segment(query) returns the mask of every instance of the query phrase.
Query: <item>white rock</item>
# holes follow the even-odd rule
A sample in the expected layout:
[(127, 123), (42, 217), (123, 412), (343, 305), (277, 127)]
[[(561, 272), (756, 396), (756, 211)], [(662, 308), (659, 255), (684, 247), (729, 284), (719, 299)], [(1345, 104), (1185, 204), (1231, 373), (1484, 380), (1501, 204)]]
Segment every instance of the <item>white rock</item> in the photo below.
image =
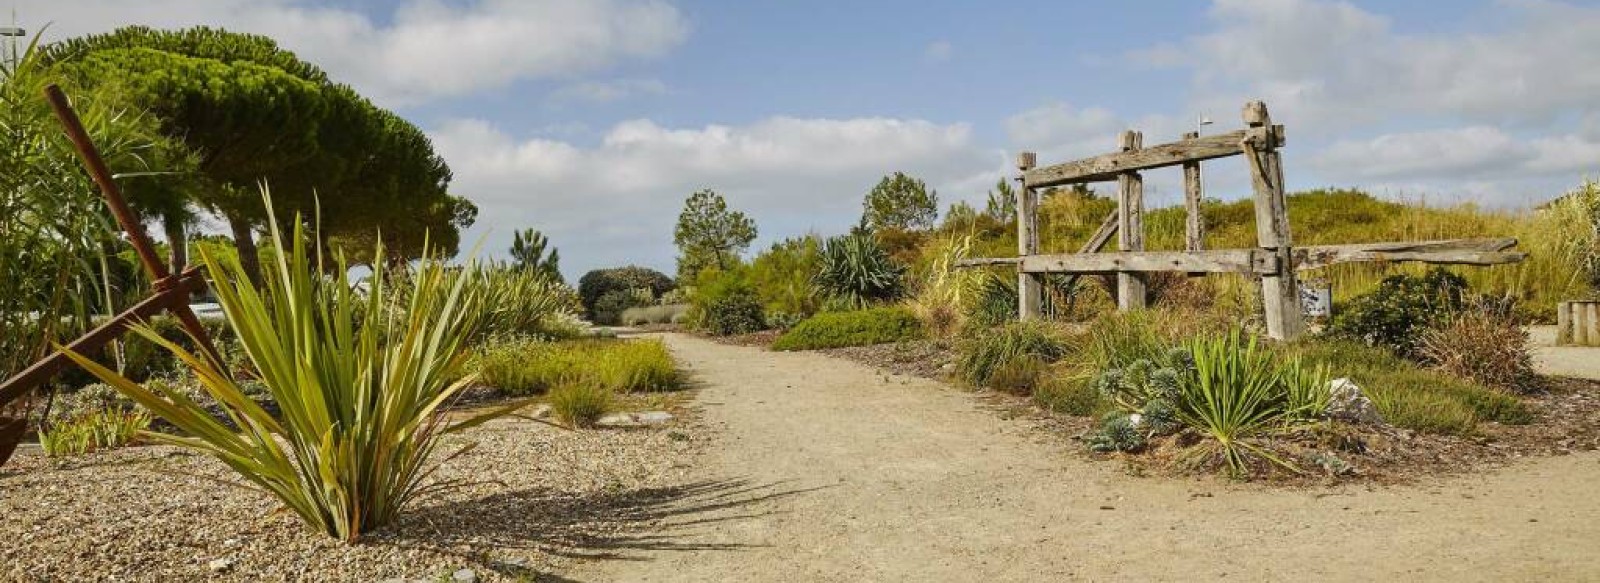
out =
[(664, 411), (652, 411), (650, 412), (628, 413), (614, 413), (602, 417), (595, 423), (602, 427), (638, 427), (665, 424), (673, 419), (672, 414)]
[(540, 419), (548, 418), (552, 411), (552, 406), (548, 404), (540, 404), (532, 409), (528, 414), (529, 417)]
[(1364, 393), (1361, 388), (1348, 378), (1339, 378), (1329, 382), (1330, 399), (1327, 412), (1330, 417), (1358, 423), (1382, 424), (1384, 420), (1374, 404)]
[(208, 569), (213, 572), (223, 572), (232, 568), (236, 561), (236, 559), (229, 557), (225, 557), (221, 558), (215, 559), (208, 563)]
[(475, 572), (471, 569), (460, 569), (462, 570), (455, 571), (452, 576), (452, 581), (459, 583), (476, 583), (478, 578)]
[(674, 418), (671, 413), (663, 411), (651, 411), (636, 414), (635, 419), (639, 422), (647, 425), (662, 424), (670, 421)]

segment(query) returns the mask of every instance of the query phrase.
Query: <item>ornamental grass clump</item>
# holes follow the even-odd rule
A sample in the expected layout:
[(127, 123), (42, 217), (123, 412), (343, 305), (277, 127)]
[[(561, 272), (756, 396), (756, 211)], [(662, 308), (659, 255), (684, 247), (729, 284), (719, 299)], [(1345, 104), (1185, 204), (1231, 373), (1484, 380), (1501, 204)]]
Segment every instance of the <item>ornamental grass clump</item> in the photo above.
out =
[(472, 285), (471, 269), (453, 269), (438, 261), (422, 261), (411, 274), (408, 293), (397, 294), (381, 269), (374, 272), (363, 292), (351, 285), (343, 260), (329, 266), (306, 252), (307, 236), (298, 225), (291, 237), (280, 232), (267, 204), (275, 251), (260, 290), (251, 285), (237, 259), (201, 252), (229, 324), (282, 414), (274, 418), (249, 397), (225, 367), (159, 336), (148, 326), (134, 326), (134, 332), (168, 349), (193, 370), (204, 391), (220, 405), (233, 426), (207, 415), (205, 406), (175, 390), (137, 384), (87, 358), (68, 352), (75, 362), (179, 430), (177, 434), (147, 433), (153, 440), (191, 449), (216, 457), (254, 485), (270, 493), (312, 527), (340, 540), (350, 541), (393, 522), (400, 512), (419, 497), (460, 485), (455, 480), (429, 481), (440, 437), (512, 411), (524, 404), (519, 401), (467, 419), (448, 420), (440, 410), (473, 380), (461, 376), (465, 343), (477, 332), (482, 290)]

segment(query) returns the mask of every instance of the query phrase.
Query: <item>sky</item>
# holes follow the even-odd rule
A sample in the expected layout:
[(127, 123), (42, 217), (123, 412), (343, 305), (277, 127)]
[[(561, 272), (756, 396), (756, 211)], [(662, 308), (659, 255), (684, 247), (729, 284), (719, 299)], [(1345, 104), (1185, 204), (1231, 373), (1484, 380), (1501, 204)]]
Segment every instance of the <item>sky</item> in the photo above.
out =
[[(1261, 98), (1289, 136), (1283, 155), (1289, 188), (1356, 187), (1390, 199), (1509, 208), (1535, 206), (1600, 173), (1600, 3), (1541, 0), (1436, 1), (1222, 0), (939, 2), (915, 1), (558, 0), (0, 0), (29, 31), (54, 40), (136, 24), (172, 28), (203, 24), (267, 35), (426, 130), (455, 173), (451, 192), (475, 201), (481, 212), (463, 242), (483, 241), (482, 256), (503, 257), (515, 229), (541, 229), (560, 250), (569, 281), (594, 268), (636, 263), (673, 273), (672, 227), (687, 195), (709, 187), (756, 220), (761, 235), (751, 252), (785, 237), (843, 232), (859, 218), (862, 197), (883, 175), (902, 170), (927, 181), (945, 205), (961, 200), (980, 205), (1019, 151), (1037, 151), (1044, 165), (1112, 151), (1122, 129), (1140, 129), (1146, 146), (1169, 141), (1210, 118), (1205, 133), (1237, 129), (1243, 103)], [(1249, 194), (1241, 158), (1205, 165), (1206, 194), (1229, 201)], [(1181, 199), (1180, 171), (1160, 170), (1145, 174), (1150, 206)]]

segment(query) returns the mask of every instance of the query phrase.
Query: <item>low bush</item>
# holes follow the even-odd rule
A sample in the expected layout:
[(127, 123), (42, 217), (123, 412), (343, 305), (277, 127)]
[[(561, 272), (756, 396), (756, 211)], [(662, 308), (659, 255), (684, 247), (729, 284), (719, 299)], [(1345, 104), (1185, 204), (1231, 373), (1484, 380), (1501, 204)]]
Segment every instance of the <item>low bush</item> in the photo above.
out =
[(985, 385), (988, 388), (1013, 394), (1025, 396), (1032, 395), (1043, 382), (1048, 366), (1040, 357), (1032, 355), (1022, 355), (1004, 361), (992, 371)]
[(740, 265), (729, 269), (709, 268), (701, 271), (696, 277), (696, 283), (690, 295), (690, 307), (685, 316), (690, 325), (709, 334), (723, 336), (756, 332), (766, 328), (764, 310), (749, 278), (748, 269)]
[(914, 315), (902, 308), (877, 308), (865, 310), (821, 313), (800, 323), (777, 339), (773, 346), (773, 350), (807, 350), (853, 346), (863, 346), (919, 339), (923, 337), (921, 325)]
[(1430, 327), (1444, 322), (1462, 308), (1467, 285), (1462, 277), (1441, 268), (1434, 268), (1421, 277), (1403, 274), (1387, 277), (1371, 292), (1355, 297), (1336, 311), (1328, 330), (1328, 334), (1387, 348), (1403, 357), (1412, 358), (1417, 356), (1423, 332)]
[(646, 289), (653, 300), (675, 289), (676, 285), (672, 278), (656, 270), (637, 266), (628, 266), (616, 268), (598, 269), (588, 272), (580, 278), (577, 293), (584, 309), (593, 317), (599, 299), (612, 291)]
[(962, 379), (973, 386), (984, 387), (989, 386), (996, 372), (1020, 359), (1031, 358), (1047, 363), (1057, 361), (1065, 352), (1066, 346), (1058, 333), (1047, 324), (1036, 321), (1010, 322), (1002, 327), (977, 331), (960, 343), (957, 370)]
[(821, 308), (821, 300), (811, 279), (820, 270), (821, 254), (821, 241), (819, 237), (813, 235), (804, 237), (786, 239), (775, 243), (768, 249), (755, 257), (750, 263), (749, 274), (755, 292), (769, 314), (780, 313), (792, 314), (799, 320), (814, 314)]
[(688, 309), (688, 304), (671, 304), (669, 305), (657, 305), (628, 308), (621, 313), (620, 322), (628, 326), (654, 325), (675, 323), (681, 319)]
[(149, 427), (152, 417), (148, 411), (141, 409), (128, 410), (120, 408), (111, 408), (75, 415), (39, 431), (39, 444), (48, 457), (62, 457), (86, 454), (96, 451), (114, 449), (133, 443), (138, 434)]
[(965, 319), (968, 326), (980, 328), (988, 328), (1018, 320), (1018, 297), (1014, 278), (1007, 278), (991, 273), (984, 273), (974, 285), (974, 293), (966, 309)]
[(551, 391), (549, 397), (552, 412), (558, 420), (574, 428), (585, 428), (594, 426), (601, 418), (612, 410), (613, 396), (611, 390), (589, 383), (569, 383), (560, 385)]
[(509, 339), (481, 349), (474, 355), (471, 368), (478, 374), (478, 382), (513, 394), (533, 394), (544, 393), (564, 384), (580, 384), (600, 387), (615, 392), (656, 391), (677, 388), (680, 376), (666, 347), (658, 340), (636, 340), (595, 339), (558, 342), (544, 342), (526, 339)]
[(1036, 404), (1051, 412), (1082, 417), (1094, 416), (1104, 413), (1110, 406), (1093, 385), (1047, 375), (1033, 392), (1033, 398)]
[(655, 307), (655, 300), (648, 288), (632, 288), (612, 290), (600, 296), (590, 310), (591, 319), (597, 324), (606, 325), (627, 324), (624, 320), (624, 315), (628, 310), (644, 307)]
[(1337, 376), (1351, 378), (1374, 403), (1386, 422), (1399, 427), (1425, 432), (1449, 434), (1469, 434), (1476, 430), (1477, 421), (1489, 421), (1507, 424), (1526, 424), (1533, 420), (1532, 412), (1516, 397), (1440, 371), (1426, 369), (1396, 356), (1386, 349), (1366, 346), (1352, 341), (1321, 341), (1312, 339), (1301, 342), (1289, 348), (1290, 352), (1302, 358), (1306, 363), (1326, 366)]
[(1421, 333), (1418, 351), (1421, 360), (1443, 371), (1489, 387), (1520, 393), (1532, 392), (1539, 387), (1539, 377), (1534, 369), (1527, 332), (1515, 321), (1487, 310), (1468, 310)]

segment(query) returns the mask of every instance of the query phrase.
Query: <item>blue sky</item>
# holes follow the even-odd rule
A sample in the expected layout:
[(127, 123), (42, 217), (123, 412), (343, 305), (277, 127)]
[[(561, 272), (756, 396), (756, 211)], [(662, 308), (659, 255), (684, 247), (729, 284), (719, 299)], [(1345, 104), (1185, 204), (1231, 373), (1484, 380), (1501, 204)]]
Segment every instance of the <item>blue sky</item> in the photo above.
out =
[[(881, 175), (901, 169), (926, 179), (946, 201), (980, 201), (1018, 149), (1037, 150), (1046, 163), (1109, 151), (1120, 129), (1142, 129), (1147, 145), (1173, 139), (1205, 114), (1218, 132), (1238, 126), (1238, 109), (1247, 99), (1264, 99), (1289, 132), (1285, 169), (1292, 187), (1355, 186), (1389, 197), (1519, 208), (1547, 200), (1600, 169), (1600, 4), (1541, 0), (1348, 2), (1324, 0), (1248, 0), (1117, 2), (743, 2), (696, 0), (422, 0), (339, 2), (301, 0), (8, 0), (31, 29), (50, 21), (50, 39), (138, 24), (168, 27), (208, 24), (269, 35), (427, 129), (455, 171), (454, 191), (479, 203), (482, 213), (468, 240), (485, 235), (487, 254), (501, 254), (515, 228), (541, 228), (560, 246), (569, 278), (595, 267), (637, 262), (672, 272), (671, 224), (685, 196), (697, 188), (714, 188), (756, 219), (762, 234), (756, 248), (781, 237), (842, 231), (856, 220), (861, 197)], [(1247, 187), (1239, 164), (1223, 161), (1207, 166), (1207, 192), (1226, 199), (1241, 196)], [(1157, 202), (1174, 199), (1177, 177), (1158, 172), (1146, 178)]]

